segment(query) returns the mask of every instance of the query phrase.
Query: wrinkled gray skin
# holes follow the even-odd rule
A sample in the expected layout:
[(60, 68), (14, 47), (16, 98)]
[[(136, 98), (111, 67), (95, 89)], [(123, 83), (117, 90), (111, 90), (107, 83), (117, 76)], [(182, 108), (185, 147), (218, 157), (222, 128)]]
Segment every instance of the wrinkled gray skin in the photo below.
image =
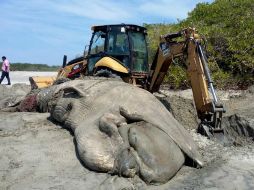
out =
[(138, 174), (146, 183), (158, 184), (166, 182), (175, 175), (187, 159), (192, 160), (194, 164), (201, 166), (202, 162), (196, 146), (190, 135), (173, 117), (159, 101), (151, 94), (144, 90), (122, 82), (117, 80), (93, 79), (88, 79), (84, 80), (76, 80), (53, 86), (41, 91), (38, 95), (39, 106), (41, 111), (51, 111), (51, 117), (73, 131), (76, 139), (78, 153), (81, 159), (87, 167), (93, 170), (103, 172), (108, 172), (126, 177), (132, 177)]

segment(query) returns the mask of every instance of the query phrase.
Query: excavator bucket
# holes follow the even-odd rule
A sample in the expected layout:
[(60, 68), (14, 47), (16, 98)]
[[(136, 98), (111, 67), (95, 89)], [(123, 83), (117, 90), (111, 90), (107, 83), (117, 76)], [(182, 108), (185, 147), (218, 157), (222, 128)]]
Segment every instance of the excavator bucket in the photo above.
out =
[(228, 136), (225, 130), (226, 129), (220, 128), (214, 129), (213, 127), (208, 125), (204, 123), (201, 123), (198, 128), (197, 131), (201, 134), (208, 137), (210, 139), (212, 139), (216, 141), (225, 146), (231, 145), (233, 142)]
[(40, 76), (36, 76), (34, 77), (29, 77), (29, 79), (31, 86), (32, 89), (42, 88), (47, 87), (53, 84), (53, 83), (56, 79), (56, 77), (48, 77)]

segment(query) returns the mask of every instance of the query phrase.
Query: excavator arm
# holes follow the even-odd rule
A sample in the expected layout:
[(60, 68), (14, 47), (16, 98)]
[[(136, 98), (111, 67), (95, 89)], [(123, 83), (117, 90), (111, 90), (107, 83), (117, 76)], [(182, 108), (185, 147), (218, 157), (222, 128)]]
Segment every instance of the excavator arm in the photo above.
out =
[[(150, 73), (148, 78), (147, 87), (150, 92), (154, 92), (158, 91), (161, 84), (167, 72), (169, 67), (173, 61), (175, 57), (186, 56), (186, 62), (188, 77), (191, 84), (195, 106), (197, 111), (198, 117), (201, 121), (199, 128), (200, 132), (212, 138), (216, 134), (223, 133), (221, 126), (221, 122), (222, 114), (225, 110), (222, 104), (219, 103), (214, 89), (213, 84), (207, 64), (207, 59), (202, 48), (201, 44), (201, 40), (202, 40), (193, 28), (187, 28), (177, 33), (173, 33), (161, 36), (160, 39), (160, 43), (156, 53), (155, 57), (151, 66)], [(181, 41), (173, 41), (179, 37), (185, 38)]]

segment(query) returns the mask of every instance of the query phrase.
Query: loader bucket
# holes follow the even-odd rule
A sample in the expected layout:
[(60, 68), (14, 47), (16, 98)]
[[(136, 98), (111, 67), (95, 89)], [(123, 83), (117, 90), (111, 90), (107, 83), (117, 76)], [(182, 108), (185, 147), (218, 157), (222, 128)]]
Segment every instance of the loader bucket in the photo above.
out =
[(47, 87), (53, 84), (53, 83), (56, 79), (56, 77), (48, 77), (40, 76), (36, 76), (34, 77), (29, 77), (29, 79), (31, 86), (32, 89), (42, 88)]

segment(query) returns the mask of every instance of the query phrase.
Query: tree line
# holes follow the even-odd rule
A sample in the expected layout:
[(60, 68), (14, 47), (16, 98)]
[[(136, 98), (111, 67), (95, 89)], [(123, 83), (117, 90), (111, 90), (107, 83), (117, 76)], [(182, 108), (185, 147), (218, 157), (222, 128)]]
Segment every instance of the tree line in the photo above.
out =
[(39, 64), (23, 63), (11, 63), (10, 69), (12, 70), (10, 71), (57, 71), (59, 68), (59, 66), (50, 66), (46, 64)]

